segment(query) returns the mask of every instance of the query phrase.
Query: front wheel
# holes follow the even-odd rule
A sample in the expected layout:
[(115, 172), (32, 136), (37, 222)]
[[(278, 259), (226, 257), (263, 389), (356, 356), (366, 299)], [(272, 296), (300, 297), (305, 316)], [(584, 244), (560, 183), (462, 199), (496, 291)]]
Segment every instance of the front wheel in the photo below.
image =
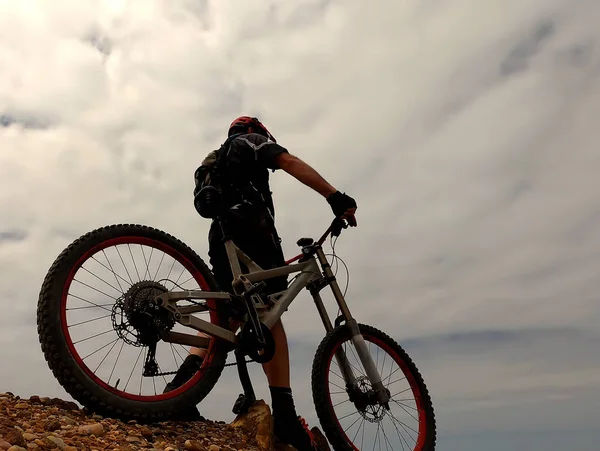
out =
[[(391, 338), (377, 329), (367, 325), (359, 324), (359, 328), (380, 374), (383, 384), (390, 391), (389, 409), (378, 404), (371, 395), (372, 387), (352, 342), (350, 330), (344, 325), (337, 327), (326, 336), (318, 347), (313, 364), (312, 375), (312, 390), (316, 411), (326, 436), (336, 451), (357, 451), (365, 449), (375, 449), (417, 451), (431, 451), (435, 450), (436, 428), (433, 408), (429, 393), (417, 368), (405, 351)], [(347, 387), (335, 355), (345, 356), (356, 379), (355, 387)]]

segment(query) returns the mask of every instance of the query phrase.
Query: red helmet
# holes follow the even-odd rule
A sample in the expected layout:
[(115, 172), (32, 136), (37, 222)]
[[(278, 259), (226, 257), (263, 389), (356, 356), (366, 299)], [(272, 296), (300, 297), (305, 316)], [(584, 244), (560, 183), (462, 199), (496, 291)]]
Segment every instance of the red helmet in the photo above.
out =
[(263, 135), (275, 142), (276, 140), (266, 127), (261, 123), (259, 119), (255, 117), (245, 116), (241, 116), (237, 118), (230, 124), (228, 132), (228, 137), (235, 133), (244, 132), (248, 127), (252, 127), (255, 132)]

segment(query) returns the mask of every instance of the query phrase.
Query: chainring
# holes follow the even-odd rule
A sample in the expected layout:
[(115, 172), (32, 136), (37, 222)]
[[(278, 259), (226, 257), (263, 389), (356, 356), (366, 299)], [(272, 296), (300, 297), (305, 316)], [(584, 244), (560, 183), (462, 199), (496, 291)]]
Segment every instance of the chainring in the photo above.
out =
[(247, 322), (241, 329), (239, 342), (245, 354), (249, 356), (254, 361), (261, 364), (269, 362), (273, 358), (275, 351), (275, 341), (269, 328), (264, 323), (259, 322), (262, 334), (264, 338), (264, 344), (260, 343), (256, 332), (250, 322)]

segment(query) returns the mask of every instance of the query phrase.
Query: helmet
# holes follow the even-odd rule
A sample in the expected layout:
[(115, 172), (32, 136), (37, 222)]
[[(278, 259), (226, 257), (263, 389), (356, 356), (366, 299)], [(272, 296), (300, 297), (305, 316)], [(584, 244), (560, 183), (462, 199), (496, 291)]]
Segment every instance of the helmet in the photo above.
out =
[(263, 135), (275, 142), (276, 140), (264, 125), (260, 121), (258, 118), (249, 116), (241, 116), (237, 118), (230, 124), (228, 132), (228, 136), (232, 136), (233, 134), (242, 132), (246, 131), (248, 127), (252, 127), (256, 133)]

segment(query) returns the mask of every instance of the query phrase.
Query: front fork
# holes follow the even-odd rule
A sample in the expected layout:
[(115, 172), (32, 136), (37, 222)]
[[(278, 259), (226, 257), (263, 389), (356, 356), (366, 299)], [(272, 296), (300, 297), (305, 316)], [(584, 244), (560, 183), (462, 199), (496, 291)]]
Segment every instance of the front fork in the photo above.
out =
[[(320, 245), (316, 251), (316, 255), (323, 270), (325, 277), (325, 281), (331, 288), (341, 312), (341, 316), (345, 321), (345, 325), (349, 330), (351, 334), (351, 339), (356, 349), (359, 358), (364, 367), (375, 393), (377, 401), (386, 406), (390, 398), (390, 393), (383, 385), (381, 377), (369, 351), (366, 342), (359, 329), (357, 321), (353, 318), (324, 252)], [(356, 378), (346, 357), (346, 353), (341, 348), (336, 353), (335, 357), (342, 372), (347, 387), (356, 387)], [(329, 332), (334, 329), (328, 316), (321, 298), (318, 291), (325, 285), (314, 285), (309, 288), (327, 332)]]

